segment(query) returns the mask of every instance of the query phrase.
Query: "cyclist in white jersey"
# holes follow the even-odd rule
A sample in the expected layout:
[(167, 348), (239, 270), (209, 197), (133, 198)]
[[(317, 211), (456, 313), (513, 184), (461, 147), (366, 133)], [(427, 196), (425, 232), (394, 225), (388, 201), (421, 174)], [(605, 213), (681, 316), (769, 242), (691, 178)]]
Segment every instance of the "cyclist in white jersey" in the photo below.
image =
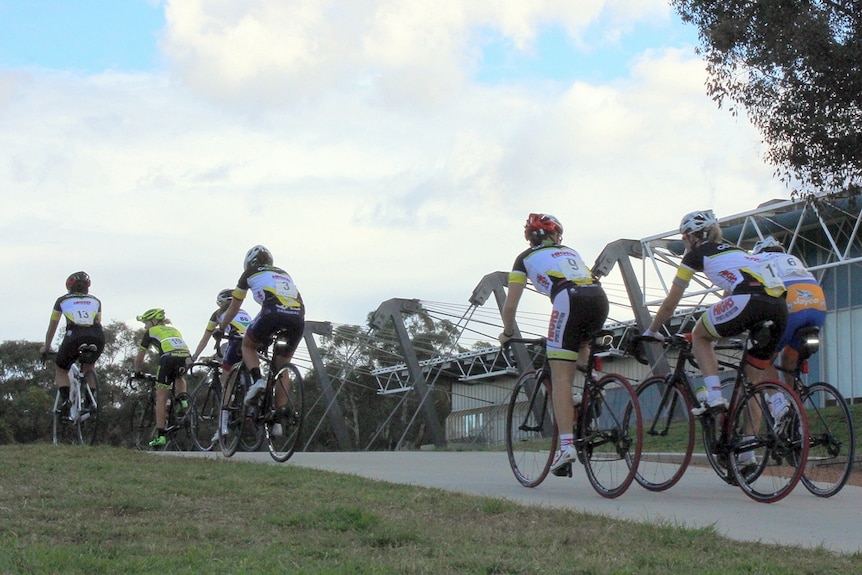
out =
[(660, 329), (671, 317), (694, 274), (700, 272), (725, 292), (725, 297), (702, 314), (696, 323), (692, 333), (692, 351), (704, 377), (704, 389), (698, 389), (697, 398), (700, 404), (691, 410), (697, 416), (708, 410), (727, 409), (727, 400), (722, 397), (717, 360), (712, 343), (724, 337), (733, 337), (763, 322), (767, 322), (769, 333), (755, 339), (753, 346), (749, 351), (747, 371), (752, 381), (760, 379), (761, 371), (769, 365), (774, 350), (787, 323), (786, 290), (774, 267), (733, 245), (724, 242), (720, 226), (711, 209), (688, 213), (681, 221), (680, 230), (686, 250), (667, 296), (643, 335), (663, 340)]
[(268, 343), (270, 337), (278, 331), (287, 334), (288, 340), (285, 346), (274, 350), (277, 366), (280, 367), (290, 361), (303, 336), (305, 320), (305, 309), (301, 295), (291, 276), (281, 268), (274, 266), (272, 253), (265, 246), (257, 245), (249, 250), (244, 259), (244, 271), (232, 293), (232, 301), (219, 323), (219, 329), (224, 330), (238, 312), (247, 292), (251, 290), (255, 301), (261, 304), (261, 310), (248, 327), (242, 342), (242, 358), (255, 382), (248, 390), (244, 402), (249, 405), (266, 386), (262, 377), (258, 352), (259, 347)]
[(66, 331), (57, 353), (55, 361), (55, 381), (64, 403), (63, 409), (68, 409), (70, 383), (68, 373), (72, 364), (80, 355), (78, 349), (83, 344), (95, 344), (98, 350), (81, 357), (81, 367), (83, 371), (91, 370), (104, 348), (105, 338), (101, 323), (101, 301), (89, 293), (91, 282), (90, 277), (83, 270), (69, 275), (66, 281), (67, 293), (57, 299), (53, 308), (44, 342), (39, 351), (43, 356), (49, 351), (61, 319), (66, 318)]
[(502, 345), (514, 335), (516, 309), (528, 279), (536, 290), (550, 298), (553, 306), (547, 337), (547, 352), (551, 373), (554, 413), (560, 435), (560, 448), (552, 463), (551, 470), (555, 475), (577, 457), (573, 438), (574, 417), (572, 388), (578, 365), (585, 365), (589, 355), (589, 340), (594, 333), (602, 328), (607, 318), (609, 307), (607, 296), (577, 251), (561, 244), (563, 227), (554, 216), (546, 214), (530, 214), (525, 224), (524, 235), (531, 247), (518, 255), (509, 276), (507, 297), (502, 309), (503, 331), (498, 338)]

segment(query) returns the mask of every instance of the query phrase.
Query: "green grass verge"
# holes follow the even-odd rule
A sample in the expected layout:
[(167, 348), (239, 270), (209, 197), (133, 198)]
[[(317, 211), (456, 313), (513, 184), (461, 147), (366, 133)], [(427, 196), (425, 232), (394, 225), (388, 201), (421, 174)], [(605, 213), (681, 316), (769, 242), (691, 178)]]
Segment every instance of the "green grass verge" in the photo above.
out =
[(527, 574), (556, 573), (615, 574), (851, 573), (860, 571), (862, 554), (840, 555), (821, 549), (801, 549), (731, 541), (718, 536), (713, 529), (685, 529), (669, 524), (649, 526), (564, 510), (526, 507), (502, 500), (381, 482), (290, 465), (266, 465), (222, 460), (168, 457), (107, 447), (86, 448), (27, 445), (0, 447), (0, 573), (124, 574), (279, 573), (428, 574), (432, 573)]

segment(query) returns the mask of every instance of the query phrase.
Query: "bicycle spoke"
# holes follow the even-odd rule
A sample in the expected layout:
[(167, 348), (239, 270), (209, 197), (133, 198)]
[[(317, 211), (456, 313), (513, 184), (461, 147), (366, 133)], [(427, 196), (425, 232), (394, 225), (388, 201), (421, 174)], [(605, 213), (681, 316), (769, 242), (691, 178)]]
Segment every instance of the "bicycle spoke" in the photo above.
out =
[(546, 478), (557, 448), (558, 436), (556, 425), (551, 414), (551, 386), (547, 378), (537, 382), (537, 371), (528, 371), (522, 375), (513, 388), (507, 412), (506, 441), (507, 452), (510, 466), (517, 480), (526, 487), (536, 487)]
[(803, 484), (812, 494), (822, 497), (829, 497), (839, 492), (847, 482), (853, 469), (855, 450), (855, 434), (852, 417), (846, 403), (838, 390), (829, 384), (821, 382), (813, 384), (803, 390), (803, 400), (809, 427), (809, 453), (802, 479)]
[(287, 461), (294, 454), (302, 435), (302, 428), (304, 409), (304, 386), (302, 378), (295, 366), (290, 365), (281, 369), (275, 377), (271, 388), (264, 404), (264, 423), (266, 439), (270, 453), (274, 460), (281, 462)]
[(652, 377), (638, 385), (637, 393), (643, 420), (643, 445), (636, 481), (645, 488), (654, 491), (663, 491), (675, 485), (682, 477), (691, 459), (695, 437), (695, 423), (688, 397), (678, 386), (669, 384), (664, 377)]
[(635, 477), (641, 456), (643, 434), (641, 414), (637, 396), (628, 381), (617, 375), (606, 375), (598, 382), (585, 388), (584, 400), (588, 402), (579, 412), (580, 417), (585, 419), (577, 424), (582, 433), (580, 438), (576, 437), (576, 444), (583, 456), (588, 478), (597, 492), (604, 497), (613, 498), (625, 492)]

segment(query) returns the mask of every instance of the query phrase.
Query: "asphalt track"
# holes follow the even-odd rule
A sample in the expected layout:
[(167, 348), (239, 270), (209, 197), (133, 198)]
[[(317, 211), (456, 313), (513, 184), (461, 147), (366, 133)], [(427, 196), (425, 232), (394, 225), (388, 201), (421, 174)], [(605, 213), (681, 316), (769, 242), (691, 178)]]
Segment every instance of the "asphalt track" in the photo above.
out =
[[(624, 495), (614, 499), (603, 498), (592, 489), (581, 466), (574, 465), (572, 478), (548, 477), (538, 488), (523, 488), (512, 475), (505, 452), (451, 452), (420, 451), (416, 452), (370, 452), (296, 453), (286, 464), (275, 463), (266, 452), (235, 454), (229, 461), (246, 461), (282, 465), (287, 474), (294, 465), (353, 475), (395, 483), (407, 484), (505, 499), (532, 506), (563, 508), (638, 522), (670, 524), (694, 528), (713, 526), (719, 534), (738, 540), (806, 547), (821, 547), (841, 553), (862, 552), (862, 487), (847, 486), (835, 496), (826, 499), (813, 496), (800, 483), (793, 493), (777, 503), (765, 504), (753, 501), (738, 488), (725, 484), (709, 469), (690, 467), (679, 483), (668, 491), (660, 493), (649, 492), (634, 483)], [(197, 452), (180, 455), (222, 458), (221, 454)]]

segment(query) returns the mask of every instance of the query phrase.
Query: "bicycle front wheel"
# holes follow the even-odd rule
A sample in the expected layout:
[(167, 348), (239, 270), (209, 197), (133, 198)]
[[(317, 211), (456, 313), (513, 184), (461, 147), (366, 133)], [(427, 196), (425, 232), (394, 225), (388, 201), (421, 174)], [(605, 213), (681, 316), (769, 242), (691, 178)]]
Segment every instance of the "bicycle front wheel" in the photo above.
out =
[(607, 374), (596, 383), (585, 385), (584, 403), (580, 408), (575, 443), (586, 469), (587, 476), (592, 486), (602, 497), (615, 498), (625, 492), (635, 477), (641, 457), (643, 434), (641, 413), (637, 395), (627, 379), (617, 374)]
[(140, 450), (144, 450), (149, 449), (149, 443), (155, 436), (156, 430), (155, 409), (154, 400), (151, 394), (141, 394), (134, 399), (131, 413), (130, 424), (130, 433), (131, 443), (134, 448)]
[(290, 364), (279, 370), (264, 402), (264, 424), (266, 440), (271, 457), (277, 462), (285, 462), (293, 455), (302, 436), (302, 428), (304, 413), (304, 396), (303, 381), (299, 371), (294, 365)]
[[(746, 495), (759, 502), (770, 503), (781, 500), (791, 492), (802, 477), (809, 448), (807, 418), (797, 395), (781, 381), (766, 379), (752, 385), (733, 407), (730, 415), (730, 428), (728, 464), (734, 479)], [(770, 409), (772, 395), (784, 393), (784, 402), (788, 408), (787, 412), (776, 420)]]
[(83, 383), (81, 387), (82, 406), (81, 413), (79, 417), (79, 431), (82, 444), (87, 445), (95, 445), (99, 424), (98, 377), (95, 371), (91, 370), (84, 374)]
[(834, 386), (824, 382), (818, 382), (801, 389), (801, 396), (806, 413), (809, 427), (809, 450), (807, 462), (801, 480), (807, 489), (813, 494), (820, 497), (830, 497), (840, 491), (847, 482), (853, 469), (855, 453), (855, 433), (851, 413), (844, 398)]
[(539, 378), (539, 371), (531, 370), (521, 375), (511, 392), (506, 419), (506, 448), (511, 469), (519, 483), (526, 487), (537, 487), (547, 476), (558, 445), (558, 435), (557, 426), (552, 415), (552, 389), (550, 380), (546, 377)]
[(194, 419), (192, 423), (192, 438), (196, 449), (202, 451), (210, 451), (218, 439), (218, 426), (220, 421), (221, 405), (221, 393), (218, 368), (201, 366), (196, 370), (192, 365), (193, 390), (191, 398), (191, 402), (194, 407)]
[(228, 377), (225, 388), (228, 396), (224, 406), (227, 413), (227, 420), (225, 425), (219, 425), (218, 434), (218, 440), (222, 454), (226, 457), (231, 457), (236, 451), (239, 445), (246, 412), (243, 402), (246, 390), (250, 384), (250, 375), (242, 364), (237, 364), (232, 369)]
[(676, 384), (669, 382), (663, 377), (656, 376), (647, 379), (638, 386), (637, 392), (643, 423), (643, 438), (641, 458), (635, 478), (640, 485), (651, 491), (662, 491), (670, 488), (680, 480), (689, 465), (693, 453), (695, 438), (695, 423), (688, 394)]

